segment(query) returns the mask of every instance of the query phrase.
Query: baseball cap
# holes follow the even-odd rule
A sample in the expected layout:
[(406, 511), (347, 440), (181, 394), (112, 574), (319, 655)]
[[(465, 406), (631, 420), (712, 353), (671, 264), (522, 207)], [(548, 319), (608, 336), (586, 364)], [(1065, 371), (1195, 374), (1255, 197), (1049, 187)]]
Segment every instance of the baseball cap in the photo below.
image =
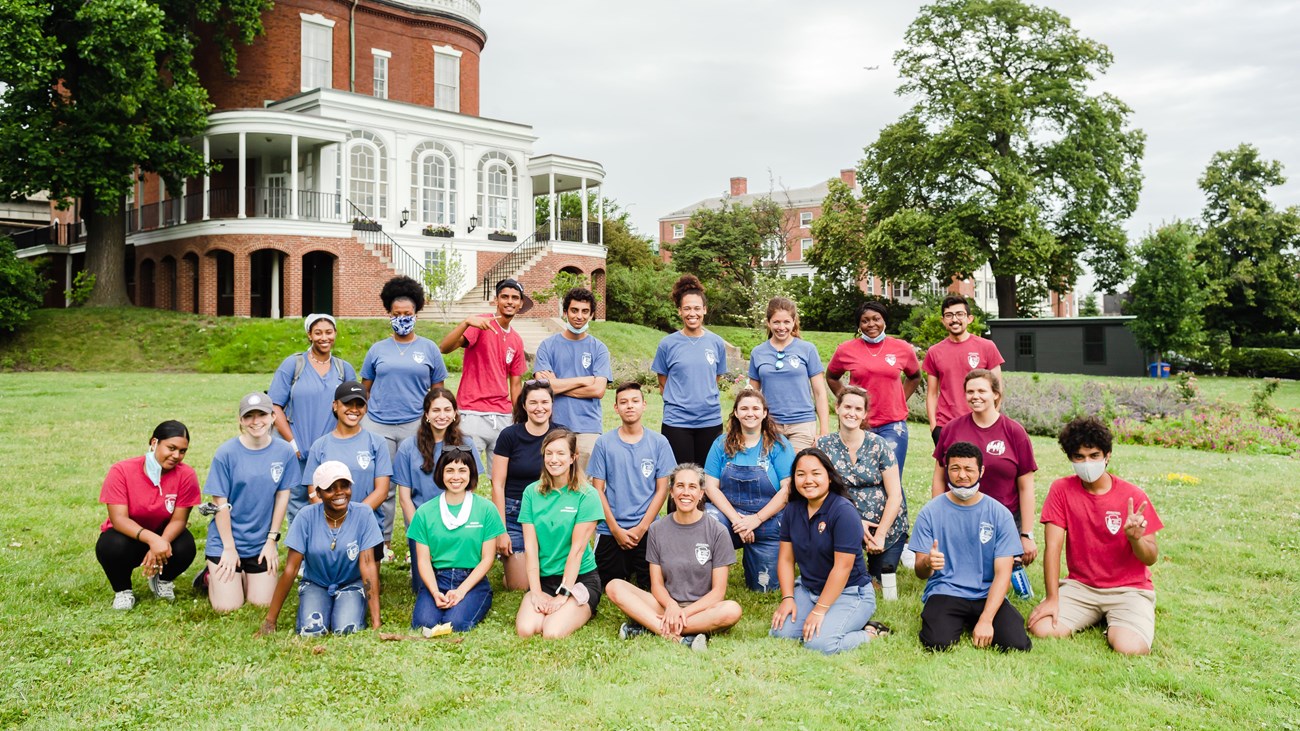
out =
[(265, 393), (259, 392), (254, 392), (246, 395), (242, 398), (239, 407), (239, 415), (241, 418), (253, 412), (260, 412), (269, 414), (273, 413), (271, 401)]
[(358, 382), (353, 380), (341, 383), (336, 389), (334, 393), (334, 401), (346, 402), (359, 400), (363, 403), (368, 403), (368, 399), (364, 387)]
[(319, 465), (313, 475), (313, 488), (327, 488), (340, 479), (345, 480), (350, 484), (354, 481), (347, 465), (340, 461), (330, 460)]
[(495, 286), (495, 293), (499, 294), (502, 289), (509, 288), (515, 289), (521, 294), (522, 304), (516, 314), (523, 314), (530, 310), (534, 304), (533, 300), (525, 293), (523, 286), (519, 281), (513, 278), (507, 278), (498, 281)]

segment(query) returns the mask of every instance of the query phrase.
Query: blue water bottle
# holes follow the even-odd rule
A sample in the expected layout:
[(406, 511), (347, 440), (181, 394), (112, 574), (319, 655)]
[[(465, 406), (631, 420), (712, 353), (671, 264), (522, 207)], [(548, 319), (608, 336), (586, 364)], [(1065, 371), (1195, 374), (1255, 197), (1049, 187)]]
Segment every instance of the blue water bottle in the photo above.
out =
[(1013, 589), (1019, 598), (1023, 600), (1028, 600), (1034, 597), (1032, 586), (1028, 577), (1027, 572), (1019, 559), (1016, 559), (1011, 578), (1011, 584)]

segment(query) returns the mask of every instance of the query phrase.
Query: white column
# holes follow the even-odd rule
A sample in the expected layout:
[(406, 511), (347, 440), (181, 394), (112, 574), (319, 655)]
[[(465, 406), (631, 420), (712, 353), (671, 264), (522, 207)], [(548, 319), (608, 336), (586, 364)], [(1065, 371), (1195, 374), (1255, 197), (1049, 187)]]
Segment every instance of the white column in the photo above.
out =
[(597, 201), (598, 207), (598, 221), (600, 233), (600, 242), (602, 246), (604, 244), (603, 239), (603, 180), (598, 187)]
[(581, 230), (581, 243), (588, 243), (587, 225), (586, 225), (588, 214), (588, 204), (587, 179), (584, 175), (581, 179), (581, 220), (580, 224)]
[(65, 254), (65, 280), (67, 287), (65, 290), (65, 308), (72, 307), (71, 298), (67, 295), (71, 292), (73, 277), (72, 258), (71, 254)]
[(237, 218), (241, 219), (246, 218), (246, 133), (241, 131), (238, 136), (238, 189), (237, 193), (238, 209)]
[(465, 173), (462, 177), (467, 202), (464, 208), (467, 213), (464, 218), (467, 225), (470, 216), (476, 216), (479, 220), (479, 228), (487, 227), (484, 217), (484, 212), (479, 210), (477, 167), (477, 161), (475, 157), (475, 146), (467, 143), (464, 148), (464, 155)]
[(275, 252), (272, 256), (270, 301), (271, 305), (270, 312), (271, 319), (279, 319), (281, 316), (280, 303), (280, 296), (281, 266), (279, 253)]
[(294, 134), (291, 137), (290, 164), (290, 219), (297, 219), (299, 215), (298, 148), (298, 135)]
[(186, 215), (188, 188), (188, 183), (187, 179), (183, 179), (179, 210), (179, 223), (183, 224), (186, 223)]
[(208, 167), (210, 163), (210, 138), (204, 134), (203, 141), (204, 171), (203, 176), (203, 191), (202, 214), (202, 220), (208, 220), (210, 216), (210, 177), (208, 171)]
[(553, 169), (549, 174), (548, 206), (550, 213), (550, 220), (549, 225), (551, 241), (557, 241), (559, 211), (558, 210), (558, 199), (555, 193), (555, 174)]

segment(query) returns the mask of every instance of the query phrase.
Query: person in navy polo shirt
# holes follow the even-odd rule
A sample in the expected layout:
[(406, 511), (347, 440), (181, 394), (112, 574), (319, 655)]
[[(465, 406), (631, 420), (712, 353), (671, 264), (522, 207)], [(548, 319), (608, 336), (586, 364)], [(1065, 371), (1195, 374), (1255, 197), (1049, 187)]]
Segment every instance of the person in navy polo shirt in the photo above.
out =
[(965, 630), (970, 629), (975, 647), (994, 646), (1001, 650), (1029, 650), (1031, 646), (1022, 615), (1007, 600), (1014, 560), (1023, 551), (1011, 512), (999, 502), (980, 494), (980, 480), (984, 473), (983, 450), (968, 442), (955, 442), (945, 452), (948, 491), (925, 504), (918, 516), (910, 544), (916, 555), (914, 570), (919, 578), (928, 580), (922, 598), (924, 603), (920, 641), (927, 650), (945, 650), (956, 644)]
[[(850, 650), (890, 631), (887, 626), (870, 620), (875, 611), (875, 596), (862, 554), (864, 534), (860, 516), (846, 496), (847, 490), (825, 453), (815, 447), (800, 451), (794, 461), (792, 487), (781, 525), (778, 571), (782, 600), (774, 614), (770, 634), (774, 637), (800, 640), (806, 648), (829, 654)], [(796, 565), (801, 576), (795, 578)]]
[(566, 330), (549, 337), (540, 344), (536, 352), (534, 378), (548, 381), (554, 393), (554, 418), (569, 427), (577, 435), (580, 459), (579, 466), (586, 470), (596, 440), (603, 431), (601, 402), (612, 376), (608, 346), (587, 331), (596, 306), (594, 293), (581, 287), (568, 290), (563, 299), (563, 315)]

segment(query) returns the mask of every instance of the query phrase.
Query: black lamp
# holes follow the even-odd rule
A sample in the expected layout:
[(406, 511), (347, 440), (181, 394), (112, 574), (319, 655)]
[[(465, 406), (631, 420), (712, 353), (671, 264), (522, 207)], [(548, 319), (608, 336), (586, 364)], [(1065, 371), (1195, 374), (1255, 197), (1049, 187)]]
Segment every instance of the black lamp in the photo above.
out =
[(399, 227), (404, 227), (409, 222), (410, 218), (410, 213), (409, 209), (404, 208), (401, 214), (401, 218), (399, 222)]
[(477, 228), (478, 222), (478, 218), (476, 215), (472, 215), (469, 219), (469, 225), (466, 233), (471, 233)]

